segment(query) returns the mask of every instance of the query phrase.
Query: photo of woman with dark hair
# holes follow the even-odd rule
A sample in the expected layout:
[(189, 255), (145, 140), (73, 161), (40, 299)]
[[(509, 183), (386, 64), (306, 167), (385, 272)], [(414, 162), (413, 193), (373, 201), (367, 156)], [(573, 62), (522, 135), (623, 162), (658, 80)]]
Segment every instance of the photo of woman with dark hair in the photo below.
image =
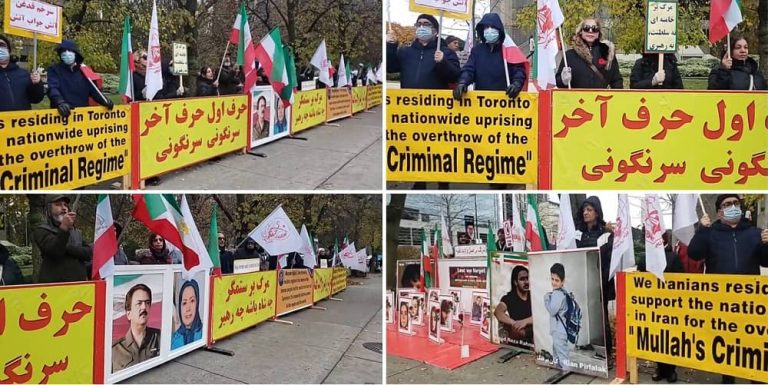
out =
[(440, 334), (440, 327), (441, 311), (439, 302), (435, 301), (429, 301), (429, 339), (436, 342), (441, 342), (439, 332)]
[(420, 264), (411, 264), (405, 266), (400, 281), (400, 288), (412, 288), (417, 290), (421, 290), (420, 273)]
[(399, 299), (398, 327), (399, 332), (407, 334), (411, 334), (411, 322), (410, 324), (411, 317), (409, 313), (409, 305), (410, 299), (404, 298)]

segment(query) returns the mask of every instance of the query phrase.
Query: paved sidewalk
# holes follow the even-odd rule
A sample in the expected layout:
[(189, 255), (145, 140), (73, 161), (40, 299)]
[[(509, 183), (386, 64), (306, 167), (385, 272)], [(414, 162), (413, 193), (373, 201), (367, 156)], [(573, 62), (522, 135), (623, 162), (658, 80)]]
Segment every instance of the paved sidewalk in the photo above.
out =
[(339, 127), (323, 125), (300, 132), (296, 136), (307, 140), (284, 138), (257, 148), (253, 152), (266, 154), (266, 158), (240, 153), (231, 154), (216, 160), (210, 160), (188, 168), (161, 176), (158, 186), (147, 185), (146, 189), (173, 190), (203, 190), (207, 189), (230, 190), (382, 190), (382, 106), (378, 106), (368, 112), (363, 112), (335, 122)]
[(382, 354), (366, 349), (362, 343), (371, 342), (382, 343), (381, 274), (369, 274), (367, 278), (350, 278), (350, 286), (336, 296), (344, 301), (324, 300), (317, 304), (328, 310), (304, 309), (281, 318), (295, 323), (291, 325), (273, 322), (266, 322), (216, 343), (216, 347), (234, 351), (235, 355), (231, 357), (200, 349), (126, 380), (125, 383), (381, 383), (383, 373)]

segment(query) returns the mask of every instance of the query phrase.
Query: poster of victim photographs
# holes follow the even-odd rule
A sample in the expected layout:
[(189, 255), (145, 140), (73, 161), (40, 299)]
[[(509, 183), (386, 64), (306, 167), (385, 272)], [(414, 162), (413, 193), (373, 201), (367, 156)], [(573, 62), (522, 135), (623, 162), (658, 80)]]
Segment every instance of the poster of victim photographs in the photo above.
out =
[(453, 314), (455, 311), (455, 304), (454, 299), (452, 295), (440, 295), (439, 298), (441, 311), (440, 326), (441, 330), (448, 332), (453, 332)]
[(482, 314), (483, 298), (487, 298), (487, 291), (483, 290), (484, 291), (472, 291), (472, 301), (471, 312), (470, 323), (480, 325), (482, 322)]
[(439, 343), (443, 342), (440, 337), (440, 330), (441, 332), (440, 324), (441, 314), (440, 303), (437, 301), (429, 301), (428, 309), (429, 319), (429, 325), (428, 336), (431, 341)]
[(490, 309), (490, 299), (486, 297), (483, 297), (482, 300), (481, 323), (480, 334), (485, 338), (490, 341), (490, 324), (491, 320)]
[(411, 326), (410, 303), (410, 297), (398, 297), (398, 331), (401, 333), (411, 335)]
[(388, 291), (387, 290), (385, 299), (386, 303), (385, 302), (386, 309), (385, 307), (386, 313), (386, 323), (392, 323), (394, 322), (393, 315), (394, 293), (390, 291)]
[(462, 294), (460, 290), (449, 290), (449, 294), (453, 300), (453, 319), (457, 321), (459, 320), (459, 316), (462, 312), (461, 301)]
[(534, 331), (531, 304), (528, 258), (525, 253), (498, 253), (491, 264), (491, 307), (493, 314), (491, 321), (492, 342), (532, 351), (534, 347), (533, 341)]

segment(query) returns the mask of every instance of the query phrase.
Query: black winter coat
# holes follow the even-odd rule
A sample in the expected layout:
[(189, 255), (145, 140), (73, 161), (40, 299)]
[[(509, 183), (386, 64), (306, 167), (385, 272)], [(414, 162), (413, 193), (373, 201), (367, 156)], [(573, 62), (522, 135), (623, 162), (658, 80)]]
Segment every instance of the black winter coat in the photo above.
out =
[(747, 58), (747, 60), (733, 60), (732, 68), (728, 70), (719, 65), (711, 70), (709, 77), (708, 89), (713, 90), (748, 90), (750, 86), (750, 75), (753, 78), (755, 90), (768, 90), (768, 86), (765, 78), (759, 70), (757, 62), (751, 58)]
[[(582, 238), (575, 241), (578, 248), (592, 247), (596, 247), (598, 238), (606, 232), (601, 204), (598, 198), (594, 196), (590, 196), (581, 204), (575, 222), (576, 229), (582, 232)], [(603, 301), (605, 302), (616, 299), (614, 279), (609, 280), (610, 270), (610, 261), (612, 257), (612, 253), (614, 238), (613, 234), (610, 234), (607, 243), (600, 247), (600, 263), (603, 293)], [(583, 221), (582, 215), (584, 208), (588, 204), (594, 208), (597, 215), (597, 222), (595, 226), (590, 229)]]
[[(571, 86), (575, 89), (583, 89), (587, 88), (598, 89), (605, 89), (609, 87), (612, 89), (623, 89), (623, 80), (619, 70), (619, 65), (614, 55), (614, 51), (611, 45), (601, 42), (596, 44), (590, 49), (592, 60), (587, 59), (583, 50), (579, 50), (581, 54), (577, 52), (577, 48), (572, 48), (565, 52), (568, 63), (571, 68), (572, 76)], [(561, 76), (562, 71), (565, 66), (565, 61), (562, 61), (556, 73), (556, 83), (559, 88), (568, 88), (567, 84), (563, 83)], [(602, 75), (605, 80), (604, 82), (589, 66), (590, 61)], [(582, 43), (587, 50), (586, 43)]]
[(72, 107), (85, 107), (89, 106), (89, 96), (102, 105), (104, 102), (99, 93), (82, 72), (79, 63), (71, 67), (62, 63), (58, 63), (48, 68), (48, 96), (51, 102), (51, 108), (55, 108), (61, 103), (66, 102)]
[(0, 67), (0, 111), (11, 111), (30, 110), (32, 104), (41, 102), (45, 96), (45, 92), (42, 80), (36, 84), (32, 84), (30, 74), (27, 70), (20, 68), (15, 62), (11, 62), (4, 68)]
[(207, 96), (218, 96), (218, 88), (213, 85), (213, 80), (206, 79), (201, 76), (198, 76), (197, 81), (196, 96), (200, 97)]
[(0, 286), (9, 285), (19, 285), (24, 283), (23, 274), (15, 261), (10, 258), (10, 253), (4, 246), (0, 244), (0, 265), (2, 273), (0, 275)]
[(85, 264), (92, 259), (92, 247), (83, 241), (81, 233), (74, 229), (66, 232), (48, 223), (38, 226), (31, 235), (35, 243), (40, 250), (43, 261), (39, 273), (39, 283), (46, 283), (84, 281), (88, 279)]
[[(475, 90), (482, 90), (501, 91), (506, 90), (507, 86), (505, 70), (504, 66), (507, 66), (510, 84), (519, 83), (524, 89), (526, 84), (526, 76), (524, 64), (510, 64), (505, 62), (502, 55), (502, 43), (505, 38), (504, 28), (499, 16), (494, 13), (485, 14), (477, 25), (476, 30), (482, 42), (473, 47), (467, 62), (461, 69), (461, 73), (458, 83), (467, 85), (475, 83)], [(487, 26), (493, 27), (499, 31), (499, 38), (496, 44), (486, 44), (483, 32)]]
[[(437, 39), (433, 39), (425, 47), (417, 39), (409, 46), (402, 47), (398, 50), (397, 44), (387, 43), (387, 73), (400, 73), (400, 83), (402, 89), (450, 89), (449, 84), (457, 82), (460, 72), (460, 67), (458, 57), (455, 52), (447, 48), (444, 42), (441, 42), (441, 50), (444, 54), (443, 60), (439, 63), (434, 62), (434, 57), (437, 47)], [(357, 75), (365, 83), (365, 77), (363, 72)]]
[(652, 79), (658, 71), (658, 54), (651, 54), (638, 59), (633, 66), (630, 77), (630, 89), (683, 89), (683, 82), (677, 66), (677, 60), (673, 54), (664, 54), (664, 64), (663, 68), (665, 72), (665, 79), (663, 83), (655, 86), (652, 85)]
[(733, 274), (760, 275), (760, 266), (768, 267), (768, 245), (761, 242), (761, 230), (753, 226), (743, 218), (734, 229), (718, 219), (709, 227), (700, 226), (689, 244), (688, 251), (689, 258), (696, 260), (705, 260), (706, 272), (712, 274)]

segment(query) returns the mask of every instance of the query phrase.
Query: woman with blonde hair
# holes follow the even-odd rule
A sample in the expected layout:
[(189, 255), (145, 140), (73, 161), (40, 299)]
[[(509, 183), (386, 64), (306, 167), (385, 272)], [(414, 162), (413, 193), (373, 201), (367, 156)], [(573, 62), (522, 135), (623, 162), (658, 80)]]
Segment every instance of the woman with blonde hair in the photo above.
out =
[[(603, 39), (601, 22), (595, 18), (585, 18), (579, 25), (571, 41), (571, 47), (565, 54), (566, 60), (562, 61), (556, 75), (557, 87), (562, 88), (570, 88), (619, 89), (623, 88), (623, 81), (615, 54), (615, 47), (613, 43)], [(567, 60), (568, 66), (564, 65)]]

